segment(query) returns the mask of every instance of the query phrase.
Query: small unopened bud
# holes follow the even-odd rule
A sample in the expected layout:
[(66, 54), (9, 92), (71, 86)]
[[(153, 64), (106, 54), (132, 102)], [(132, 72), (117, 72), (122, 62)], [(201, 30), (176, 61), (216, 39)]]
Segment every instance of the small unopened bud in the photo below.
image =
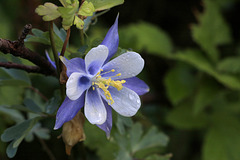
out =
[(64, 123), (62, 131), (62, 137), (65, 144), (66, 154), (69, 155), (71, 154), (71, 150), (73, 146), (77, 144), (77, 143), (82, 141), (85, 140), (86, 137), (85, 136), (83, 127), (84, 121), (85, 121), (84, 116), (80, 110), (75, 117), (73, 119), (68, 122)]

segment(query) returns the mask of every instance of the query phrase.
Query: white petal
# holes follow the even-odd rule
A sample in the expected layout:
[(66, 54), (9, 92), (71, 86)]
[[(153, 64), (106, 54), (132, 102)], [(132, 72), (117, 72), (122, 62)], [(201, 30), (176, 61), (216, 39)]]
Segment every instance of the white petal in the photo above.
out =
[[(109, 90), (114, 101), (114, 102), (111, 106), (114, 110), (123, 116), (130, 117), (136, 114), (141, 105), (140, 97), (133, 91), (125, 87), (124, 87), (119, 91), (115, 88), (114, 87), (110, 87)], [(102, 97), (107, 101), (104, 95), (102, 93)]]
[(84, 110), (85, 115), (88, 120), (91, 124), (95, 124), (99, 125), (103, 124), (106, 120), (107, 118), (107, 114), (106, 109), (100, 96), (97, 90), (97, 89), (93, 91), (92, 89), (89, 89), (86, 94)]
[(111, 79), (121, 79), (133, 77), (139, 74), (142, 70), (144, 66), (144, 61), (142, 57), (139, 54), (135, 52), (128, 52), (119, 56), (112, 60), (102, 67), (104, 73), (113, 69), (115, 70), (115, 72), (111, 72), (107, 74), (106, 73), (103, 77), (113, 76), (119, 73), (121, 73), (121, 76), (114, 77)]
[(85, 62), (87, 74), (88, 73), (92, 75), (96, 74), (101, 68), (105, 61), (108, 56), (108, 54), (109, 52), (107, 47), (103, 45), (99, 45), (98, 47), (93, 48), (89, 51), (85, 57)]
[(71, 74), (66, 84), (66, 94), (70, 100), (75, 100), (79, 98), (85, 90), (89, 88), (91, 85), (90, 78), (83, 74), (78, 72), (75, 72)]

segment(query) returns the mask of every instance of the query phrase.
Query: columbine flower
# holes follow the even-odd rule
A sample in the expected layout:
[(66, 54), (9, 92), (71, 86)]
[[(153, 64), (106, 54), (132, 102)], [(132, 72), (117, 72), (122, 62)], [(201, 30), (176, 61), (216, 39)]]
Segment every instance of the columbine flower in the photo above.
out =
[(98, 127), (106, 132), (109, 137), (112, 126), (112, 108), (121, 115), (129, 117), (135, 115), (140, 107), (141, 103), (139, 96), (149, 91), (148, 86), (141, 80), (135, 77), (137, 75), (141, 72), (144, 66), (144, 61), (138, 53), (134, 52), (127, 52), (110, 61), (108, 60), (117, 52), (119, 40), (118, 33), (118, 16), (113, 26), (111, 27), (102, 43), (97, 47), (91, 49), (86, 55), (84, 60), (80, 58), (75, 58), (68, 60), (63, 57), (59, 57), (66, 66), (68, 79), (66, 85), (66, 98), (58, 110), (54, 129), (58, 129), (66, 122), (72, 119), (84, 105), (84, 113), (89, 122), (98, 126)]

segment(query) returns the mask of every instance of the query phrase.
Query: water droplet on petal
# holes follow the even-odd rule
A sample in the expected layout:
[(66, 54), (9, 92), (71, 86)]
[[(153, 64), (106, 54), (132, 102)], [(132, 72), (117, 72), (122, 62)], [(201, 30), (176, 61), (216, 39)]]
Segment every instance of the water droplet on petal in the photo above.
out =
[(134, 96), (130, 94), (129, 95), (129, 99), (132, 100), (134, 99)]
[(140, 103), (140, 99), (137, 99), (137, 103), (139, 104)]

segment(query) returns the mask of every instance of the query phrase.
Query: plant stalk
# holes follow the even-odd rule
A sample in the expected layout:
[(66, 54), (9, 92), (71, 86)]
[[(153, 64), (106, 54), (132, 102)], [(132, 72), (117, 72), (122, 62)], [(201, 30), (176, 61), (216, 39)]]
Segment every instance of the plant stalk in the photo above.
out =
[[(59, 58), (57, 50), (55, 43), (54, 36), (53, 23), (51, 20), (49, 27), (50, 39), (53, 53), (56, 66), (57, 70), (57, 75), (60, 81), (60, 76), (61, 70), (60, 72)], [(62, 102), (65, 98), (65, 87), (64, 85), (60, 83), (60, 82), (59, 80), (60, 88)]]

